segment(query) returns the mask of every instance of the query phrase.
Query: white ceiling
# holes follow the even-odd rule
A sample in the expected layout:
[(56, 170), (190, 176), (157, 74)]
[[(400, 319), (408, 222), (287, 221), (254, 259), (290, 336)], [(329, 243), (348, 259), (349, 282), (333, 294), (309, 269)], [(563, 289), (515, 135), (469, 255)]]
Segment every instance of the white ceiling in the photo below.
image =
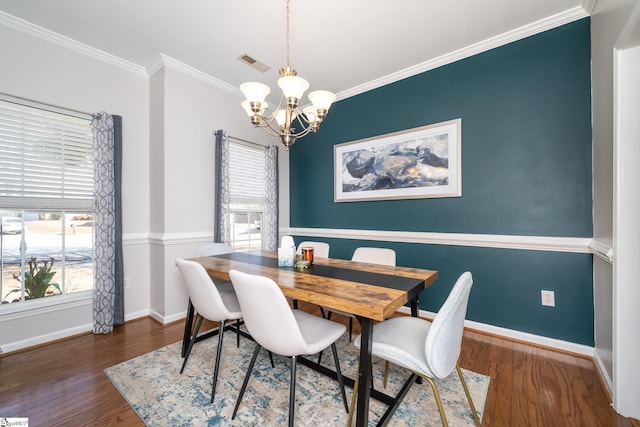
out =
[[(399, 0), (382, 2), (378, 0), (291, 0), (291, 42), (290, 65), (298, 70), (299, 75), (309, 80), (312, 89), (327, 89), (344, 96), (396, 80), (472, 54), (588, 15), (590, 0)], [(244, 81), (260, 81), (274, 87), (278, 71), (285, 63), (285, 0), (0, 0), (0, 22), (10, 22), (17, 27), (33, 27), (20, 19), (151, 70), (161, 54), (236, 87)], [(270, 66), (271, 70), (263, 74), (236, 59), (245, 53)]]

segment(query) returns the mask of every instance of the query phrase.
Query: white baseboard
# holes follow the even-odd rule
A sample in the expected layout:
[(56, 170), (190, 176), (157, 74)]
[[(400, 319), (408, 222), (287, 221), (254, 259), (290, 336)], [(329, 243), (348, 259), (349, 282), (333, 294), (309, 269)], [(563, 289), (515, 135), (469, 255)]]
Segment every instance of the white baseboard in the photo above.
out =
[(605, 385), (605, 387), (609, 395), (609, 398), (612, 402), (613, 398), (613, 383), (611, 378), (608, 373), (607, 369), (605, 367), (604, 363), (598, 353), (599, 352), (595, 352), (594, 357), (596, 364), (598, 370), (600, 374)]
[(125, 315), (125, 322), (145, 317), (150, 316), (150, 310), (146, 309), (148, 310), (141, 310), (137, 312), (126, 314)]
[(151, 317), (163, 325), (177, 321), (186, 318), (186, 311), (173, 314), (165, 316), (155, 311), (151, 310), (149, 314)]
[[(546, 347), (553, 349), (577, 354), (593, 358), (595, 357), (595, 348), (562, 340), (546, 337), (533, 334), (495, 326), (467, 320), (465, 320), (465, 327), (471, 329), (510, 339)], [(419, 316), (431, 320), (435, 317), (435, 313), (423, 310), (419, 310)], [(410, 307), (401, 307), (398, 311), (404, 313), (410, 314)]]

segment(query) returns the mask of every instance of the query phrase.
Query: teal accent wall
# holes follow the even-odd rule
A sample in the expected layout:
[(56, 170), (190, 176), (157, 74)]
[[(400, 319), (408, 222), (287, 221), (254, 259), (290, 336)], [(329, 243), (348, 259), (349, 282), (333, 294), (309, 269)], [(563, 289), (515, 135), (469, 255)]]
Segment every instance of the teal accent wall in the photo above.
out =
[[(302, 138), (290, 149), (290, 223), (292, 227), (571, 237), (592, 237), (590, 22), (586, 18), (338, 102), (334, 105), (318, 133)], [(439, 270), (440, 278), (432, 288), (423, 292), (420, 305), (422, 309), (437, 311), (458, 275), (467, 269), (474, 274), (474, 282), (468, 314), (470, 320), (593, 346), (593, 313), (592, 256), (587, 254), (427, 245), (312, 238), (331, 242), (331, 257), (350, 258), (353, 248), (362, 245), (391, 247), (398, 251), (398, 264)], [(449, 120), (462, 118), (462, 197), (405, 200), (333, 203), (333, 145)], [(540, 289), (556, 291), (556, 308), (541, 307)], [(305, 236), (294, 236), (299, 241)]]

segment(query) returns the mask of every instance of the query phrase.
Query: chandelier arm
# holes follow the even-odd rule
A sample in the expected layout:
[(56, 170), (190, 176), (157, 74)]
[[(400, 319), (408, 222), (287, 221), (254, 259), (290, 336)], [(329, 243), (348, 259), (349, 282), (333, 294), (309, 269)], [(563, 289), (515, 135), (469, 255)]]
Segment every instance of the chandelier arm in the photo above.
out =
[(272, 125), (273, 119), (269, 120), (263, 120), (258, 124), (254, 126), (257, 127), (261, 128), (266, 131), (269, 135), (277, 137), (281, 135), (283, 133), (282, 132), (279, 126), (274, 126), (273, 123)]

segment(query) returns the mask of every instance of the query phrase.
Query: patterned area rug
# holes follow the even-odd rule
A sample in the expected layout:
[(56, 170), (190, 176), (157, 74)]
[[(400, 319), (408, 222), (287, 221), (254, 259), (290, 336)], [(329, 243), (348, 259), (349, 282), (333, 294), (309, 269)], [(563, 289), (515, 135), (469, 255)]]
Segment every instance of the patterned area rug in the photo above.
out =
[[(178, 374), (183, 360), (180, 356), (181, 342), (176, 343), (106, 369), (105, 373), (145, 423), (149, 426), (248, 426), (273, 426), (286, 425), (288, 417), (288, 401), (290, 370), (289, 359), (274, 355), (275, 368), (271, 367), (267, 352), (263, 350), (259, 355), (235, 420), (231, 421), (231, 415), (255, 345), (252, 341), (242, 338), (237, 349), (235, 333), (227, 332), (224, 337), (220, 371), (214, 404), (210, 404), (210, 397), (217, 337), (196, 343), (183, 374)], [(337, 382), (298, 363), (295, 416), (296, 426), (321, 426), (346, 425), (347, 417), (341, 399)], [(395, 426), (441, 426), (440, 418), (430, 385), (425, 380), (423, 384), (414, 384), (388, 424)], [(439, 380), (438, 385), (450, 426), (473, 426), (474, 422), (460, 381), (455, 373), (444, 380)], [(483, 410), (490, 378), (470, 371), (463, 371), (480, 418)], [(358, 350), (349, 341), (346, 333), (337, 343), (340, 364), (343, 374), (353, 378), (357, 366)], [(395, 395), (409, 375), (405, 370), (391, 366), (386, 394)], [(371, 398), (370, 406), (369, 425), (375, 425), (386, 409), (386, 405)], [(377, 389), (382, 389), (383, 361), (374, 358), (374, 384)], [(334, 368), (330, 349), (323, 354), (322, 365)], [(347, 398), (350, 403), (352, 389), (347, 387)]]

